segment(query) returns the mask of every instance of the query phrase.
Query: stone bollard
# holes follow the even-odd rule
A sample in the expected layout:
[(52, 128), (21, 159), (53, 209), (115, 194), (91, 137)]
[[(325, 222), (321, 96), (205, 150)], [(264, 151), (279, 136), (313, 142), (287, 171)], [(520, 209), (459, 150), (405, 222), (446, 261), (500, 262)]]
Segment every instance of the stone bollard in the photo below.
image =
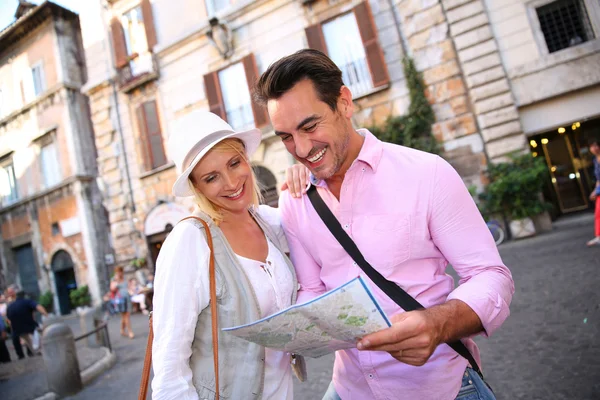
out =
[(77, 356), (74, 337), (69, 327), (63, 323), (53, 323), (45, 329), (42, 335), (42, 351), (46, 374), (50, 392), (54, 392), (60, 397), (72, 395), (78, 392), (83, 388)]

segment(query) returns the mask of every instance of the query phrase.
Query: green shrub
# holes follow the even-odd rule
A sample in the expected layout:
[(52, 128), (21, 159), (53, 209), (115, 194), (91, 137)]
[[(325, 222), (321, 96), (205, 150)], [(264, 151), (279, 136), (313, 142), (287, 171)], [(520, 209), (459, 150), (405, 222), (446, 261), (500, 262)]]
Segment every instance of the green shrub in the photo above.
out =
[(437, 142), (432, 134), (432, 126), (435, 121), (435, 116), (432, 108), (425, 94), (425, 87), (421, 75), (417, 70), (413, 60), (409, 57), (403, 58), (403, 68), (407, 86), (409, 91), (410, 103), (407, 115), (397, 116), (389, 116), (383, 126), (372, 126), (368, 128), (375, 136), (384, 141), (429, 152), (435, 154), (439, 154), (439, 147)]
[(89, 293), (88, 286), (84, 285), (74, 290), (69, 293), (70, 300), (73, 307), (82, 307), (91, 305), (91, 297)]
[(503, 215), (512, 220), (517, 220), (534, 216), (551, 209), (552, 205), (544, 200), (541, 194), (544, 187), (550, 178), (545, 161), (541, 158), (536, 158), (529, 154), (513, 155), (510, 162), (506, 162), (488, 165), (487, 174), (489, 182), (484, 192), (479, 195), (483, 216), (496, 215)]
[(53, 304), (54, 306), (53, 299), (53, 293), (50, 291), (46, 291), (45, 293), (41, 294), (38, 301), (40, 305), (42, 305), (50, 314), (53, 310)]

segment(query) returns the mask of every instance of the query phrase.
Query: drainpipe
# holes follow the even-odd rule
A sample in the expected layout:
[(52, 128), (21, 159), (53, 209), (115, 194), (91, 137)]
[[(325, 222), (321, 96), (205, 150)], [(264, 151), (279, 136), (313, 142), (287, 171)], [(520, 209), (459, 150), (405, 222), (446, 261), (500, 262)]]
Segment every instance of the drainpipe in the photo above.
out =
[(404, 57), (408, 56), (408, 46), (401, 31), (401, 23), (396, 12), (396, 8), (393, 0), (388, 0), (388, 2), (391, 11), (398, 36), (399, 42), (403, 52)]

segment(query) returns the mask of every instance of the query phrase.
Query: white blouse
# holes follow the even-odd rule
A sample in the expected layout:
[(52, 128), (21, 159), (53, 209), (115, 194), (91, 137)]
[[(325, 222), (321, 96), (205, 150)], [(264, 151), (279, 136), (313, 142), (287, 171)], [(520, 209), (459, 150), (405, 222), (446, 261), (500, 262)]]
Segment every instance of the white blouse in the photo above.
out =
[[(194, 224), (182, 223), (175, 226), (162, 246), (157, 262), (154, 284), (153, 313), (154, 336), (153, 349), (153, 363), (154, 377), (152, 382), (153, 400), (179, 399), (184, 400), (197, 400), (198, 396), (192, 382), (192, 372), (189, 365), (192, 343), (198, 315), (210, 303), (208, 260), (210, 252), (203, 234)], [(293, 287), (292, 275), (285, 264), (284, 255), (267, 239), (269, 249), (266, 263), (237, 256), (246, 272), (256, 294), (263, 318), (289, 306)], [(289, 354), (277, 351), (265, 349), (265, 375), (263, 399), (293, 399), (293, 387)], [(258, 212), (274, 231), (282, 245), (287, 245), (281, 224), (279, 210), (266, 206), (260, 206)]]

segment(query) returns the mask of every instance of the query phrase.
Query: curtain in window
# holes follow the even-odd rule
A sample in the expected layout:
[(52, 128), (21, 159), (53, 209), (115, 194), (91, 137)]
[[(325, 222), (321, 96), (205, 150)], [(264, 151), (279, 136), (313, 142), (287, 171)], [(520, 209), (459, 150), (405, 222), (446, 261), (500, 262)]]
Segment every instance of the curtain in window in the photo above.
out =
[(236, 130), (242, 130), (254, 128), (254, 119), (249, 90), (247, 88), (248, 85), (245, 72), (242, 63), (236, 63), (218, 73), (224, 105), (226, 110), (227, 120), (232, 127)]
[(59, 164), (58, 159), (58, 155), (55, 142), (52, 142), (42, 147), (40, 156), (42, 172), (44, 183), (44, 187), (47, 188), (53, 186), (57, 184), (61, 181), (61, 173)]
[(327, 23), (323, 24), (322, 28), (329, 56), (342, 71), (344, 84), (349, 87), (355, 97), (359, 96), (372, 89), (372, 81), (367, 62), (364, 48), (358, 28), (354, 13), (350, 13), (339, 17)]

